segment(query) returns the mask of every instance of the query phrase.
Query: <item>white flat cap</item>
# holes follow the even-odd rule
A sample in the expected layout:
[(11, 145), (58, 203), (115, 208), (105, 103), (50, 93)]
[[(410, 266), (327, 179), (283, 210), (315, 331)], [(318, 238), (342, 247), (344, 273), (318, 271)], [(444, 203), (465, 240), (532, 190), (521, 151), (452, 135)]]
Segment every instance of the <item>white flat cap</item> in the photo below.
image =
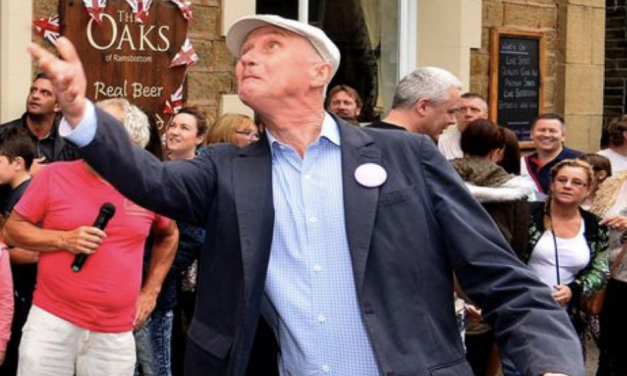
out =
[(250, 33), (254, 30), (261, 27), (271, 25), (287, 30), (302, 36), (309, 41), (325, 62), (331, 63), (333, 67), (333, 74), (336, 74), (340, 61), (340, 53), (338, 48), (322, 30), (316, 27), (297, 21), (274, 15), (257, 15), (242, 17), (234, 23), (229, 30), (226, 37), (226, 43), (229, 50), (233, 55), (239, 57), (241, 47)]

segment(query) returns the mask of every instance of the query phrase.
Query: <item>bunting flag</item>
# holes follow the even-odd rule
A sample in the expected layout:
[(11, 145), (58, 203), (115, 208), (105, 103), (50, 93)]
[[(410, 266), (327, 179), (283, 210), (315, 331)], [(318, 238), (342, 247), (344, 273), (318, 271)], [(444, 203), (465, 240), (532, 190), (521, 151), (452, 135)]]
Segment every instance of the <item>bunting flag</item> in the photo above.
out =
[(170, 98), (166, 100), (163, 112), (167, 114), (171, 114), (173, 115), (177, 113), (182, 108), (183, 104), (183, 82), (178, 90), (170, 96)]
[(189, 39), (187, 37), (180, 50), (174, 57), (170, 65), (170, 68), (177, 66), (184, 65), (191, 67), (197, 63), (200, 59), (194, 50)]
[(193, 21), (192, 12), (192, 3), (186, 0), (170, 0), (173, 2), (179, 7), (185, 19), (189, 21)]
[(83, 2), (89, 15), (99, 24), (102, 24), (102, 15), (107, 4), (107, 0), (83, 0)]
[(135, 21), (144, 24), (147, 20), (149, 12), (152, 2), (152, 0), (126, 0), (131, 7), (133, 12)]
[(56, 41), (60, 36), (59, 17), (60, 16), (56, 15), (52, 17), (46, 17), (33, 20), (33, 26), (38, 34), (52, 43), (56, 45)]

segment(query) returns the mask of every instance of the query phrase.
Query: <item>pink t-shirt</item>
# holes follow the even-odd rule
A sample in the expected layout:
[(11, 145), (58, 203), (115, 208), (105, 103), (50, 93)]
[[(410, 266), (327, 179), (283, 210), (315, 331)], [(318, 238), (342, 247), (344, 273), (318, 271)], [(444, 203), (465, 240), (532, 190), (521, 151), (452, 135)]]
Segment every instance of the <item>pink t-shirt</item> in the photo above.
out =
[(95, 254), (90, 255), (80, 272), (75, 272), (70, 268), (76, 255), (64, 250), (41, 252), (38, 263), (37, 287), (34, 294), (34, 304), (39, 307), (59, 317), (85, 329), (100, 332), (117, 333), (131, 330), (140, 288), (144, 245), (151, 228), (163, 229), (170, 224), (170, 220), (140, 207), (124, 197), (112, 186), (96, 177), (81, 161), (53, 163), (36, 176), (14, 209), (29, 221), (49, 230), (73, 230), (81, 226), (92, 226), (103, 204), (110, 201), (117, 209), (105, 230), (107, 236)]

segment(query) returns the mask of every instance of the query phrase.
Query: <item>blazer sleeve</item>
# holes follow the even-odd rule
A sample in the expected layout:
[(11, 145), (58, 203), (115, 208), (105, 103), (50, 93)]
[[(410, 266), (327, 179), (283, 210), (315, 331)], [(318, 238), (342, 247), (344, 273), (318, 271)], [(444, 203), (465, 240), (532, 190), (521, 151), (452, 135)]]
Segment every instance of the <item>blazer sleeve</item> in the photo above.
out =
[(475, 201), (459, 177), (429, 140), (423, 140), (421, 149), (423, 173), (441, 236), (444, 240), (446, 252), (465, 293), (482, 308), (484, 319), (494, 329), (497, 340), (503, 352), (510, 357), (525, 375), (541, 375), (547, 372), (556, 372), (574, 376), (583, 376), (585, 372), (579, 342), (566, 313), (554, 301), (550, 294), (550, 289), (538, 280), (522, 262), (518, 260), (494, 223), (479, 203)]
[(85, 161), (90, 165), (125, 196), (137, 204), (173, 219), (182, 220), (197, 225), (203, 225), (215, 191), (216, 168), (214, 162), (214, 151), (209, 149), (192, 160), (162, 162), (147, 151), (132, 144), (127, 133), (119, 121), (100, 109), (96, 107), (97, 129), (94, 141), (79, 150)]

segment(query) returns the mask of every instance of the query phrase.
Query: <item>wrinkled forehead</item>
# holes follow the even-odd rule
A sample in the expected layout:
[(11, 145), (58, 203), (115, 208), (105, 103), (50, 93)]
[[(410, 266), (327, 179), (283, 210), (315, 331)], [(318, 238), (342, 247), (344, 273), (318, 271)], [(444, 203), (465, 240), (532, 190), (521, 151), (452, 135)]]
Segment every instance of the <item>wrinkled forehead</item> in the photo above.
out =
[(356, 98), (349, 92), (345, 90), (339, 90), (332, 94), (331, 100), (338, 99), (340, 99), (338, 97), (342, 96), (344, 100), (345, 99), (350, 99), (355, 102), (356, 102)]
[(299, 40), (303, 46), (306, 46), (311, 51), (322, 58), (320, 55), (308, 39), (301, 35), (295, 32), (273, 25), (265, 25), (252, 30), (246, 37), (240, 49), (240, 56), (242, 51), (244, 51), (249, 48), (256, 39), (263, 37), (273, 36), (290, 39)]
[(51, 91), (53, 90), (53, 86), (52, 82), (47, 78), (43, 78), (41, 77), (37, 79), (32, 83), (31, 87), (34, 87), (43, 89), (47, 89)]
[(487, 107), (486, 103), (483, 99), (475, 97), (467, 98), (462, 97), (461, 100), (461, 105), (466, 106), (475, 106), (483, 109)]

